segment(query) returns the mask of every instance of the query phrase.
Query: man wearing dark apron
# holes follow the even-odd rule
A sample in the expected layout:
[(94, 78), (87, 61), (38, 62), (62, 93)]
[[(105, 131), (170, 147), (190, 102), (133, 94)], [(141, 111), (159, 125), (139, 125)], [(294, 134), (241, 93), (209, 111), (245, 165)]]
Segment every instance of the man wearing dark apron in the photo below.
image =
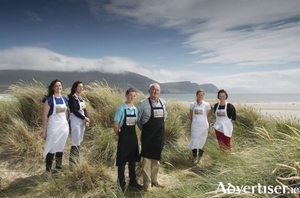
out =
[(159, 161), (161, 158), (161, 153), (163, 148), (164, 142), (164, 124), (166, 116), (166, 104), (163, 99), (159, 98), (160, 92), (160, 86), (155, 83), (150, 85), (149, 91), (150, 97), (140, 102), (138, 106), (139, 114), (139, 120), (138, 125), (142, 132), (141, 137), (141, 142), (142, 146), (141, 155), (143, 157), (143, 161), (142, 165), (143, 169), (143, 182), (144, 186), (148, 192), (153, 192), (152, 186), (159, 187), (164, 187), (164, 185), (157, 180), (157, 176), (159, 168)]
[(124, 193), (126, 184), (124, 175), (126, 163), (128, 162), (129, 175), (130, 181), (130, 186), (138, 190), (142, 190), (142, 186), (137, 183), (136, 175), (135, 170), (136, 166), (136, 162), (140, 161), (139, 150), (138, 145), (138, 141), (135, 128), (138, 113), (137, 108), (133, 105), (136, 95), (135, 89), (131, 88), (126, 91), (126, 95), (127, 101), (117, 109), (115, 115), (113, 124), (113, 128), (115, 132), (118, 137), (118, 142), (117, 153), (116, 166), (118, 166), (118, 181), (121, 188)]

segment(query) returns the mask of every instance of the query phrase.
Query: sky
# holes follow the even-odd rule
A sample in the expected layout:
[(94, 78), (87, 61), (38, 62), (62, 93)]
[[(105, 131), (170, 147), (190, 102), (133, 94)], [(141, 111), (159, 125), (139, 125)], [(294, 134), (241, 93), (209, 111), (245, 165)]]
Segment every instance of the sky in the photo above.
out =
[(212, 83), (220, 89), (224, 89), (232, 93), (244, 92), (273, 93), (300, 93), (300, 0), (294, 0), (194, 0), (21, 0), (0, 0), (0, 70), (12, 69), (17, 70), (23, 69), (36, 70), (67, 71), (100, 71), (106, 73), (122, 73), (128, 71), (137, 73), (162, 83), (167, 82), (189, 81), (200, 84)]

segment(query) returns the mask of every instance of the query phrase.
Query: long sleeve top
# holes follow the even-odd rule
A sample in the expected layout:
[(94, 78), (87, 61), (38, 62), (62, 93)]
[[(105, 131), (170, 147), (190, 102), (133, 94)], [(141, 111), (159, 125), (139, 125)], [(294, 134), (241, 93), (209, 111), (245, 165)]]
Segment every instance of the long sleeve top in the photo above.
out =
[(88, 117), (88, 113), (87, 112), (85, 108), (84, 111), (85, 116), (83, 115), (79, 112), (80, 108), (79, 100), (80, 101), (82, 102), (84, 100), (80, 97), (77, 97), (73, 95), (69, 98), (69, 102), (68, 105), (69, 103), (70, 112), (72, 113), (79, 118), (84, 120), (86, 116), (87, 117)]
[[(236, 120), (236, 110), (234, 106), (230, 103), (227, 103), (227, 114), (228, 118), (232, 120)], [(214, 106), (214, 113), (216, 112), (217, 108), (217, 107), (219, 103), (216, 103)], [(219, 109), (225, 109), (225, 105), (219, 105)]]

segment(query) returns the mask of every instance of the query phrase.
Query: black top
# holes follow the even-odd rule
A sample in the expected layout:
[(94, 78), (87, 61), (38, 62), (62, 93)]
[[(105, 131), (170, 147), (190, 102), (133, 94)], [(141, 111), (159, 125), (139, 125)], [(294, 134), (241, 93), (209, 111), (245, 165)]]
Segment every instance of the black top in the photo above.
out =
[(88, 116), (86, 109), (84, 109), (84, 112), (85, 116), (84, 116), (79, 112), (80, 108), (80, 106), (79, 101), (83, 101), (84, 100), (80, 97), (77, 98), (76, 96), (72, 95), (69, 99), (68, 106), (69, 104), (70, 112), (72, 113), (79, 118), (83, 119), (84, 121), (85, 117), (89, 117)]
[[(227, 114), (228, 118), (232, 120), (236, 120), (236, 112), (235, 108), (231, 103), (227, 103)], [(214, 106), (214, 114), (216, 111), (217, 107), (219, 103), (216, 103)], [(219, 109), (225, 109), (225, 105), (219, 105)]]

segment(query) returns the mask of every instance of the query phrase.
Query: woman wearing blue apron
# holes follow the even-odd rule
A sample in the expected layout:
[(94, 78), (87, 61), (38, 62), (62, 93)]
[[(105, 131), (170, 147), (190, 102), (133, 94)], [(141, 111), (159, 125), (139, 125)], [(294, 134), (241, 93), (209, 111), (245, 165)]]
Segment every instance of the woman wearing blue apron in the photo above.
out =
[(67, 108), (68, 102), (66, 97), (61, 95), (62, 85), (60, 80), (56, 79), (56, 80), (52, 81), (48, 89), (48, 95), (43, 99), (44, 107), (43, 105), (42, 121), (43, 127), (42, 138), (46, 141), (46, 145), (43, 154), (44, 157), (46, 157), (46, 171), (50, 172), (52, 168), (52, 163), (55, 154), (56, 166), (57, 170), (62, 168), (62, 158), (64, 149), (67, 139), (69, 131), (69, 127), (67, 119)]

